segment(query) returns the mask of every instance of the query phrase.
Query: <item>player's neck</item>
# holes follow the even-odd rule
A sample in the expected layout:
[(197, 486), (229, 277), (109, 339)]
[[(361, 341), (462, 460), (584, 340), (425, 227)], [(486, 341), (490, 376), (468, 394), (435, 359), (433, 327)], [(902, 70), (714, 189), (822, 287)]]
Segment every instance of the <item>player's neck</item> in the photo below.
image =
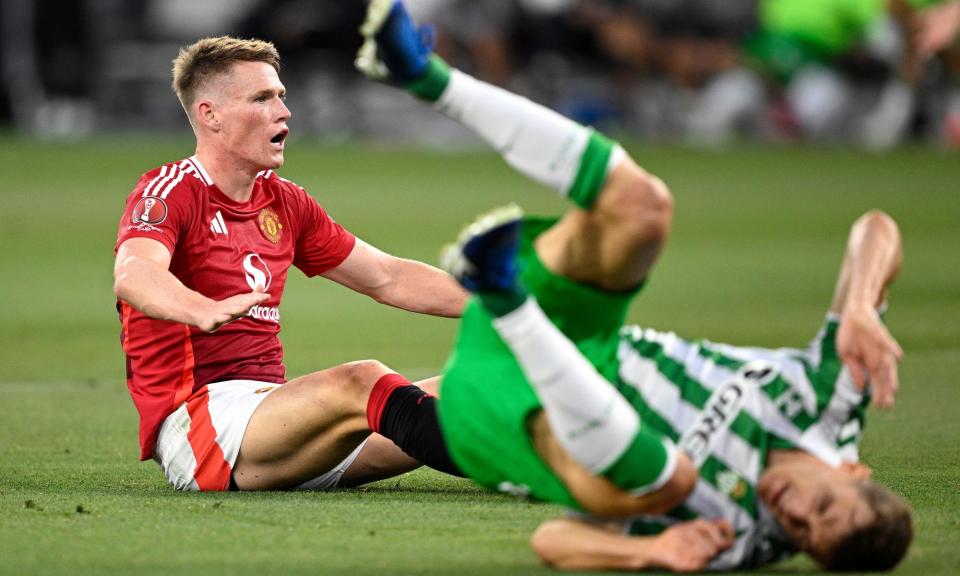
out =
[(196, 156), (210, 177), (213, 183), (222, 193), (235, 202), (242, 203), (250, 201), (257, 172), (256, 170), (250, 170), (237, 166), (236, 161), (229, 156), (207, 150), (202, 147), (198, 147)]

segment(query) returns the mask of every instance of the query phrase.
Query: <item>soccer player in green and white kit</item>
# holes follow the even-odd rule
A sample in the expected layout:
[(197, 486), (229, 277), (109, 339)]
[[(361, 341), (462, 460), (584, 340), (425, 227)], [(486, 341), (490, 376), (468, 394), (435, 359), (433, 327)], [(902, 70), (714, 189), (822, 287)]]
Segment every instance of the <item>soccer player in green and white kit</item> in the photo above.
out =
[[(368, 37), (357, 64), (370, 75), (386, 76), (477, 132), (521, 172), (567, 196), (578, 207), (558, 220), (523, 219), (516, 207), (490, 213), (468, 228), (445, 257), (445, 265), (476, 295), (465, 311), (458, 341), (445, 370), (439, 412), (445, 445), (462, 471), (481, 484), (567, 505), (581, 515), (546, 523), (534, 536), (533, 546), (547, 563), (563, 568), (695, 570), (761, 566), (801, 549), (829, 568), (886, 568), (898, 563), (912, 535), (909, 509), (895, 495), (867, 481), (868, 470), (855, 462), (870, 374), (876, 404), (890, 406), (897, 387), (896, 364), (901, 352), (875, 312), (900, 262), (899, 236), (894, 221), (879, 212), (865, 216), (854, 227), (833, 307), (824, 329), (807, 350), (767, 350), (735, 348), (632, 328), (621, 329), (629, 302), (638, 293), (671, 227), (673, 200), (663, 183), (637, 166), (616, 143), (527, 100), (452, 70), (434, 56), (398, 0), (373, 0), (362, 32)], [(619, 533), (609, 531), (610, 522), (597, 519), (619, 517)]]

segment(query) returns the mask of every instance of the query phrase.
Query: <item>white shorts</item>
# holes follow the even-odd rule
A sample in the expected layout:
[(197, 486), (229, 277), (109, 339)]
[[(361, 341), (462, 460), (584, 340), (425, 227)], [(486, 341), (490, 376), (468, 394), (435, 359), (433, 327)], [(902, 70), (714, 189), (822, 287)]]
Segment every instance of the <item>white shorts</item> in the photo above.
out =
[[(168, 481), (178, 490), (211, 491), (229, 490), (231, 483), (231, 476), (248, 422), (261, 402), (281, 385), (249, 380), (233, 380), (210, 384), (201, 389), (164, 420), (159, 432), (154, 458), (160, 465)], [(298, 489), (329, 489), (337, 486), (342, 475), (353, 462), (365, 444), (365, 441), (331, 470), (300, 485)]]

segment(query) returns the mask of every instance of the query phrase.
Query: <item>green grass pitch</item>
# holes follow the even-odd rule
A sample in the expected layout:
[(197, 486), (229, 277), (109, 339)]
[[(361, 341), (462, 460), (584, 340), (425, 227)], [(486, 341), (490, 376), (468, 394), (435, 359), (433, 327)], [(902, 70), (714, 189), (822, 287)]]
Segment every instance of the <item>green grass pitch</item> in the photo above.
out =
[[(155, 464), (137, 462), (136, 415), (125, 389), (111, 283), (112, 249), (123, 199), (141, 172), (191, 153), (188, 141), (129, 137), (68, 144), (46, 144), (2, 137), (0, 149), (0, 574), (545, 574), (526, 544), (537, 523), (561, 510), (480, 491), (469, 483), (424, 470), (362, 489), (327, 493), (186, 494), (171, 491)], [(888, 322), (906, 351), (899, 402), (893, 413), (870, 412), (862, 453), (878, 479), (904, 494), (916, 508), (918, 536), (900, 574), (955, 574), (960, 566), (960, 415), (957, 408), (960, 361), (960, 158), (926, 150), (874, 155), (835, 150), (740, 149), (714, 153), (631, 146), (635, 158), (669, 182), (678, 202), (674, 234), (650, 283), (631, 311), (634, 322), (735, 344), (800, 345), (813, 335), (827, 306), (849, 223), (868, 207), (884, 208), (901, 223), (906, 262), (892, 296)], [(517, 199), (529, 212), (559, 213), (564, 203), (513, 173), (489, 153), (427, 153), (293, 142), (283, 174), (309, 189), (341, 223), (371, 243), (399, 255), (435, 262), (439, 247), (479, 211)], [(377, 358), (415, 378), (438, 372), (455, 332), (455, 322), (388, 310), (323, 280), (309, 281), (294, 272), (282, 310), (288, 374), (295, 375), (354, 359)], [(812, 563), (800, 559), (773, 569), (782, 572), (812, 571)]]

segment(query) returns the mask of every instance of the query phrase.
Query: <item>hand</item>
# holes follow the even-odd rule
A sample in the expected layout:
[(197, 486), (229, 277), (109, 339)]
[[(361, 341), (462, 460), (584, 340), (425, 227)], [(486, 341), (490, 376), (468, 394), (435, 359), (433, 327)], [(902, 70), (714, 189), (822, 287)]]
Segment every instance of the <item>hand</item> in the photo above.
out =
[(949, 47), (957, 37), (957, 33), (960, 28), (960, 0), (950, 0), (950, 1), (921, 10), (915, 15), (916, 25), (918, 30), (916, 40), (916, 49), (919, 57), (925, 60), (933, 56), (937, 53)]
[(878, 408), (889, 408), (893, 406), (894, 398), (899, 387), (897, 365), (904, 352), (880, 320), (879, 316), (872, 306), (865, 304), (848, 305), (844, 307), (843, 316), (837, 336), (837, 351), (841, 359), (850, 372), (854, 382), (860, 390), (864, 390), (869, 381), (872, 385), (873, 401)]
[(215, 331), (224, 325), (247, 315), (251, 308), (264, 302), (270, 298), (270, 294), (260, 291), (255, 291), (248, 293), (241, 294), (219, 301), (209, 301), (209, 306), (201, 313), (196, 325), (201, 329), (207, 332)]
[(699, 519), (673, 525), (659, 535), (653, 548), (655, 555), (653, 567), (678, 572), (702, 571), (713, 558), (734, 544), (734, 530), (728, 520), (711, 520)]

